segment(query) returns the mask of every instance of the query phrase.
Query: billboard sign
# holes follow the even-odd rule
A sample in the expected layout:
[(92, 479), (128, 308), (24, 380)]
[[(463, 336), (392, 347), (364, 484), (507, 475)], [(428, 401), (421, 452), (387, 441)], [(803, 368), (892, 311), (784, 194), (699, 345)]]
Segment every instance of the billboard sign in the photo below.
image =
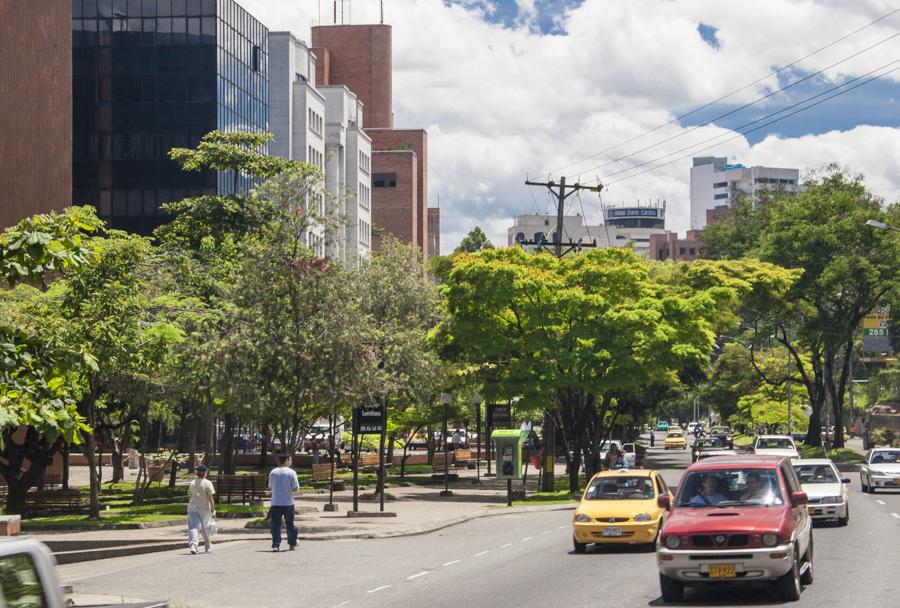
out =
[(886, 362), (895, 360), (890, 336), (891, 316), (891, 306), (882, 306), (875, 309), (863, 319), (863, 360), (870, 362)]
[(659, 216), (659, 209), (653, 208), (622, 208), (618, 209), (609, 209), (607, 212), (607, 217), (611, 219), (618, 218), (643, 217), (650, 217), (655, 218)]

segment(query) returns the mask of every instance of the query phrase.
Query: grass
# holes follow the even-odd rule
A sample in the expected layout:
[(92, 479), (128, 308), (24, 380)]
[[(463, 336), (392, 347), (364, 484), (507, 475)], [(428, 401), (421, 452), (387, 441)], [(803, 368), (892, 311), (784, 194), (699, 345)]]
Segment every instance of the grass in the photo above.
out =
[(846, 463), (862, 463), (866, 459), (863, 455), (854, 450), (847, 448), (838, 448), (825, 450), (823, 447), (815, 447), (804, 444), (798, 444), (798, 450), (802, 458), (829, 458), (835, 462)]
[(513, 501), (513, 505), (541, 505), (564, 504), (571, 504), (578, 501), (580, 497), (580, 493), (572, 494), (567, 489), (551, 492), (538, 492), (527, 495), (525, 499)]
[[(23, 527), (32, 529), (72, 527), (94, 527), (113, 524), (132, 524), (186, 520), (186, 504), (143, 505), (131, 507), (112, 508), (101, 511), (101, 521), (89, 521), (84, 514), (61, 515), (28, 519), (22, 521)], [(252, 516), (261, 512), (265, 509), (259, 506), (235, 504), (221, 504), (216, 506), (217, 515), (237, 515)]]

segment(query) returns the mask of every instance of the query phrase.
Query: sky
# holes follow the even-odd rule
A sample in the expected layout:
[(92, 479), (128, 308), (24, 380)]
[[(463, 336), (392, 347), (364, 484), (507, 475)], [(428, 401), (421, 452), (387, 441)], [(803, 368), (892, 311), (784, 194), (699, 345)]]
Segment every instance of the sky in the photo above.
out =
[[(802, 175), (832, 163), (864, 176), (869, 189), (890, 203), (900, 198), (900, 11), (850, 36), (846, 35), (899, 8), (893, 0), (757, 0), (753, 4), (707, 0), (384, 0), (385, 21), (393, 28), (395, 127), (425, 127), (429, 134), (429, 205), (441, 207), (441, 249), (448, 254), (475, 225), (481, 226), (496, 245), (504, 245), (515, 215), (553, 210), (547, 191), (524, 186), (525, 177), (605, 184), (601, 197), (585, 193), (566, 213), (583, 213), (591, 223), (601, 223), (601, 206), (666, 200), (668, 229), (683, 232), (689, 227), (689, 171), (692, 156), (723, 156), (746, 165), (800, 168)], [(333, 0), (238, 0), (272, 30), (288, 29), (307, 42), (313, 23), (332, 24)], [(377, 23), (379, 0), (344, 2), (344, 23)], [(688, 112), (730, 93), (734, 94), (698, 112)], [(788, 113), (818, 101), (824, 102), (790, 117)]]

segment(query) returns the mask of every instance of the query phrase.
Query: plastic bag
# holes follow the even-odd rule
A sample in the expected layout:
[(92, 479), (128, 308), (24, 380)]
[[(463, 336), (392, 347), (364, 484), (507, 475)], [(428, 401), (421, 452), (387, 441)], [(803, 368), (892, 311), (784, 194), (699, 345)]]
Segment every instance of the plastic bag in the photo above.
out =
[(206, 531), (209, 536), (215, 536), (218, 531), (217, 523), (215, 517), (211, 516), (206, 526)]

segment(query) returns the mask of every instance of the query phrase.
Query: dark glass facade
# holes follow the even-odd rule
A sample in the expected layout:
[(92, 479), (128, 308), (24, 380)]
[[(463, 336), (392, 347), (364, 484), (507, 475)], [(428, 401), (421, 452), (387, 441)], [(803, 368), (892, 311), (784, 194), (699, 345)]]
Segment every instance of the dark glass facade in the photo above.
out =
[(202, 136), (213, 129), (266, 131), (268, 120), (268, 30), (233, 0), (73, 0), (74, 151), (73, 202), (96, 206), (100, 215), (114, 227), (147, 234), (166, 219), (159, 209), (163, 203), (201, 194), (227, 193), (250, 186), (245, 180), (236, 184), (211, 172), (185, 172), (166, 156), (171, 147), (195, 147)]

